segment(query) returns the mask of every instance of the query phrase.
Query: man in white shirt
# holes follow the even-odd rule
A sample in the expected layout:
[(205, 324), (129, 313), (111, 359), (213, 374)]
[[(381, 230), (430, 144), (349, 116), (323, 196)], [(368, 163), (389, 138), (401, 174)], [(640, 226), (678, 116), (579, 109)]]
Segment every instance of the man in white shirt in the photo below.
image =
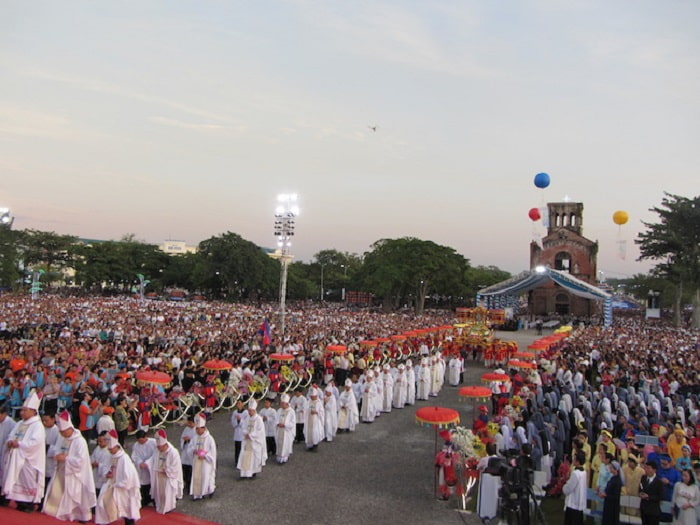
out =
[(262, 419), (265, 427), (266, 446), (268, 457), (275, 456), (276, 454), (276, 449), (275, 436), (277, 429), (277, 411), (271, 406), (272, 402), (271, 398), (267, 397), (264, 401), (264, 407), (258, 412)]
[(574, 469), (571, 471), (570, 476), (563, 488), (563, 492), (565, 496), (565, 508), (564, 525), (583, 525), (584, 511), (586, 507), (587, 491), (587, 478), (584, 466), (586, 459), (585, 454), (582, 450), (578, 450), (574, 456), (573, 461)]
[(145, 507), (152, 502), (150, 494), (150, 485), (151, 481), (150, 477), (149, 464), (151, 458), (157, 449), (156, 442), (154, 438), (148, 438), (143, 430), (139, 430), (136, 434), (136, 441), (132, 447), (131, 459), (136, 467), (139, 477), (142, 498), (141, 507)]

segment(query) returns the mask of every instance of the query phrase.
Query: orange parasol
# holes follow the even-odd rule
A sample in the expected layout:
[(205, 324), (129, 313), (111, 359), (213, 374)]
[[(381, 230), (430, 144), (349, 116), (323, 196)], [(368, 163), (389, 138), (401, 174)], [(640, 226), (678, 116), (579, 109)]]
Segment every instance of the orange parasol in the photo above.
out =
[(516, 360), (511, 360), (507, 363), (508, 368), (513, 368), (532, 369), (536, 368), (536, 364), (533, 362), (524, 361)]
[(202, 364), (202, 368), (215, 371), (229, 370), (233, 368), (233, 365), (227, 361), (220, 359), (211, 359)]
[(481, 386), (466, 386), (460, 388), (459, 392), (460, 400), (470, 398), (473, 400), (472, 413), (472, 420), (474, 421), (476, 417), (476, 404), (477, 400), (486, 400), (492, 396), (492, 392), (489, 387)]
[(359, 345), (365, 347), (374, 347), (378, 346), (379, 343), (377, 341), (373, 340), (363, 340), (359, 342)]
[(294, 356), (292, 354), (278, 353), (274, 353), (269, 355), (269, 359), (279, 361), (290, 361), (294, 360)]
[(347, 346), (343, 345), (329, 345), (326, 347), (326, 351), (330, 353), (339, 354), (343, 354), (347, 352)]
[(491, 397), (492, 393), (491, 389), (487, 387), (483, 386), (466, 386), (460, 388), (459, 393), (460, 398), (486, 399)]
[(398, 342), (405, 341), (406, 337), (405, 335), (393, 335), (389, 338), (393, 341)]
[(166, 373), (157, 371), (144, 371), (136, 373), (136, 378), (139, 383), (146, 384), (166, 385), (170, 384), (172, 379), (170, 375)]
[(526, 352), (514, 352), (511, 357), (516, 360), (520, 359), (524, 359), (526, 360), (535, 358), (535, 354), (534, 353)]
[(386, 343), (391, 342), (391, 339), (387, 337), (380, 337), (382, 338), (377, 338), (374, 340), (378, 343)]
[[(416, 411), (415, 418), (416, 423), (428, 427), (433, 427), (435, 430), (435, 435), (434, 444), (435, 454), (437, 454), (437, 444), (438, 428), (446, 428), (452, 425), (459, 423), (460, 419), (459, 413), (453, 409), (435, 406), (430, 406), (421, 408)], [(434, 491), (437, 495), (437, 470), (436, 468), (434, 482)]]
[(510, 380), (510, 378), (507, 374), (503, 373), (491, 372), (487, 372), (489, 373), (485, 373), (481, 376), (481, 380), (485, 382), (506, 382)]

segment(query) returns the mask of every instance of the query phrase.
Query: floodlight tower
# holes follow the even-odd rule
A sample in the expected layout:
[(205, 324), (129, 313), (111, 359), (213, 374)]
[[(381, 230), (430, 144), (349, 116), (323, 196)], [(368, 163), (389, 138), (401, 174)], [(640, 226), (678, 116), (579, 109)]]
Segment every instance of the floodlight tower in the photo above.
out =
[(0, 227), (5, 227), (3, 228), (11, 229), (15, 218), (11, 215), (9, 208), (4, 207), (0, 207)]
[(277, 237), (277, 247), (276, 257), (280, 259), (281, 269), (279, 297), (281, 334), (283, 343), (285, 332), (286, 300), (286, 296), (288, 265), (290, 261), (293, 257), (290, 253), (291, 243), (291, 239), (294, 235), (296, 217), (299, 213), (299, 209), (296, 203), (298, 198), (297, 194), (280, 194), (277, 199), (278, 203), (275, 213), (274, 235)]

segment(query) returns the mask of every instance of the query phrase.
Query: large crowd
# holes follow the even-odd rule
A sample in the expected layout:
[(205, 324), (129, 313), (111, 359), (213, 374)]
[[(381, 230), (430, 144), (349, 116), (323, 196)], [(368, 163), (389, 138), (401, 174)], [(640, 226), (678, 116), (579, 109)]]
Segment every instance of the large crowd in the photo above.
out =
[[(0, 364), (3, 383), (0, 387), (0, 481), (5, 501), (28, 512), (39, 508), (62, 519), (108, 523), (120, 518), (138, 520), (140, 506), (153, 503), (159, 512), (171, 511), (184, 492), (197, 499), (212, 495), (216, 487), (216, 443), (207, 428), (209, 402), (188, 414), (176, 447), (164, 429), (153, 434), (144, 418), (133, 419), (134, 408), (149, 414), (154, 388), (135, 381), (137, 373), (147, 370), (165, 373), (173, 380), (157, 387), (159, 396), (196, 391), (207, 397), (207, 385), (228, 385), (240, 392), (239, 384), (257, 376), (273, 378), (270, 395), (260, 398), (239, 395), (231, 414), (237, 467), (242, 478), (254, 478), (271, 456), (284, 465), (298, 443), (313, 452), (320, 444), (392, 410), (437, 395), (445, 382), (457, 387), (470, 360), (486, 358), (480, 349), (459, 343), (456, 331), (433, 329), (454, 323), (452, 312), (386, 314), (314, 304), (295, 304), (288, 312), (284, 338), (274, 323), (276, 305), (141, 301), (126, 298), (78, 299), (43, 296), (36, 300), (8, 295), (0, 297)], [(487, 363), (508, 375), (508, 380), (491, 383), (492, 406), (479, 411), (474, 429), (494, 455), (506, 455), (508, 450), (527, 450), (534, 470), (545, 473), (550, 494), (564, 493), (568, 519), (575, 519), (586, 509), (586, 489), (593, 488), (610, 506), (615, 499), (610, 479), (620, 480), (618, 494), (643, 495), (650, 479), (663, 484), (658, 500), (677, 504), (676, 522), (695, 524), (700, 497), (697, 484), (700, 455), (700, 341), (698, 332), (625, 318), (609, 328), (599, 326), (581, 327), (537, 356), (537, 368), (509, 370), (505, 360)], [(292, 355), (293, 367), (309, 376), (308, 388), (288, 392), (273, 379), (280, 376), (279, 364), (270, 354)], [(201, 367), (211, 359), (225, 360), (231, 367), (219, 373)], [(136, 431), (130, 454), (124, 453), (127, 433)], [(636, 509), (648, 524), (649, 509)], [(325, 351), (329, 346), (344, 350), (333, 355)], [(71, 494), (78, 486), (95, 488)], [(483, 517), (494, 511), (486, 505)], [(571, 486), (579, 478), (578, 491)]]

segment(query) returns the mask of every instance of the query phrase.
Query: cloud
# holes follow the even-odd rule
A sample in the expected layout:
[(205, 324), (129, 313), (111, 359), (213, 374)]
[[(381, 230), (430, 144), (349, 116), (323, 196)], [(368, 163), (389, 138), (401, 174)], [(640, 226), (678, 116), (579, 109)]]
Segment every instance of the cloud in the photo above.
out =
[(479, 20), (466, 10), (444, 10), (436, 21), (434, 17), (422, 16), (420, 11), (410, 11), (402, 7), (379, 3), (359, 4), (353, 3), (352, 11), (340, 12), (333, 10), (333, 4), (322, 4), (301, 0), (294, 2), (303, 17), (307, 19), (310, 25), (322, 27), (336, 39), (346, 46), (349, 53), (361, 54), (366, 58), (408, 66), (416, 69), (443, 73), (460, 77), (491, 77), (500, 73), (479, 63), (470, 51), (471, 45), (454, 45), (453, 39), (462, 39), (466, 28), (476, 26)]
[(237, 131), (241, 132), (245, 130), (245, 126), (239, 126), (236, 128), (219, 124), (202, 123), (186, 122), (181, 120), (159, 116), (155, 116), (148, 119), (150, 121), (161, 125), (175, 127), (197, 131)]

